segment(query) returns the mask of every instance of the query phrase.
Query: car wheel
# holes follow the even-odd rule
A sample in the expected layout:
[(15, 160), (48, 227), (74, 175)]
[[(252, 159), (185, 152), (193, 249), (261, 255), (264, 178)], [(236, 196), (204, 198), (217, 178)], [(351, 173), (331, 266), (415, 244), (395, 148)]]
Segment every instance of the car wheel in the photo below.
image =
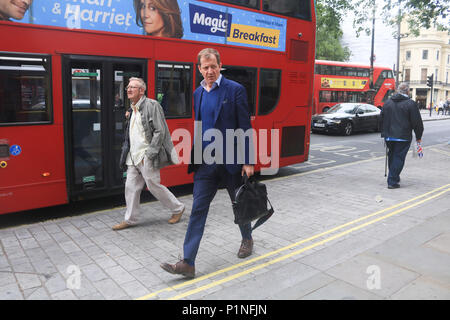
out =
[(343, 130), (343, 134), (347, 136), (351, 135), (353, 131), (353, 126), (351, 122), (347, 122), (344, 126)]

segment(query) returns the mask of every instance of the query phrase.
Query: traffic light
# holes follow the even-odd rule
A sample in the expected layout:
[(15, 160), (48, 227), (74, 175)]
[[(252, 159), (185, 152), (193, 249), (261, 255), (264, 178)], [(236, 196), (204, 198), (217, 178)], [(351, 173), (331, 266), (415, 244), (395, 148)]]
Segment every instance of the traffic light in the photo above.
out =
[(433, 74), (427, 77), (427, 86), (429, 87), (433, 87)]

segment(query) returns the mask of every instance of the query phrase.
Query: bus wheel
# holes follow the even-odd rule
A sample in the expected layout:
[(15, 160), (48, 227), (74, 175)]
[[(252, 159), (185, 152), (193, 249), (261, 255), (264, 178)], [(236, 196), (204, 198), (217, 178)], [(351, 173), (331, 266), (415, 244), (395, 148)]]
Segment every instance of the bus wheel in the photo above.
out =
[(348, 136), (352, 134), (353, 130), (353, 126), (351, 122), (347, 122), (344, 127), (343, 132), (344, 135)]
[(331, 107), (324, 107), (322, 111), (322, 113), (323, 113), (327, 112), (330, 108)]

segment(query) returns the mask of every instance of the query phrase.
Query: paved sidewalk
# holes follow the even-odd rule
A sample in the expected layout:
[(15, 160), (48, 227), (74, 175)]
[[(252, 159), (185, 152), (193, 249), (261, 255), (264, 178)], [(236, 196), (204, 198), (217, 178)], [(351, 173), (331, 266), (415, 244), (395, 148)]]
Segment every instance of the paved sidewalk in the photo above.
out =
[(443, 113), (441, 111), (438, 116), (437, 112), (434, 110), (433, 109), (430, 117), (430, 113), (429, 109), (421, 109), (420, 111), (423, 122), (424, 121), (441, 120), (450, 119), (450, 113), (448, 113), (445, 115), (441, 114)]
[(157, 202), (143, 204), (142, 223), (135, 227), (116, 232), (110, 228), (123, 219), (124, 207), (110, 210), (0, 230), (0, 299), (137, 299), (233, 299), (450, 299), (450, 144), (425, 147), (423, 159), (413, 159), (409, 153), (402, 176), (401, 189), (387, 190), (384, 174), (384, 157), (306, 172), (292, 176), (265, 180), (271, 201), (276, 211), (273, 217), (254, 232), (255, 247), (253, 256), (243, 260), (236, 257), (240, 242), (240, 234), (233, 220), (229, 199), (225, 190), (220, 190), (212, 204), (196, 265), (196, 278), (191, 281), (167, 273), (158, 266), (163, 262), (175, 262), (182, 253), (182, 246), (192, 203), (192, 195), (179, 198), (188, 208), (180, 223), (172, 225), (167, 224), (170, 214)]

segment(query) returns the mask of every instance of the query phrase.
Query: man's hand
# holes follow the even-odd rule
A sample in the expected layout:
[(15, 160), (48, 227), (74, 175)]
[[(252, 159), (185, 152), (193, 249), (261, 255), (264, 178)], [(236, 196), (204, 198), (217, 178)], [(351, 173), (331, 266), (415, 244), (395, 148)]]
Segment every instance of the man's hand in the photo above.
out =
[(421, 139), (417, 139), (416, 142), (421, 143)]
[(243, 165), (241, 174), (243, 177), (244, 173), (248, 176), (246, 177), (248, 177), (252, 176), (254, 173), (254, 165)]

